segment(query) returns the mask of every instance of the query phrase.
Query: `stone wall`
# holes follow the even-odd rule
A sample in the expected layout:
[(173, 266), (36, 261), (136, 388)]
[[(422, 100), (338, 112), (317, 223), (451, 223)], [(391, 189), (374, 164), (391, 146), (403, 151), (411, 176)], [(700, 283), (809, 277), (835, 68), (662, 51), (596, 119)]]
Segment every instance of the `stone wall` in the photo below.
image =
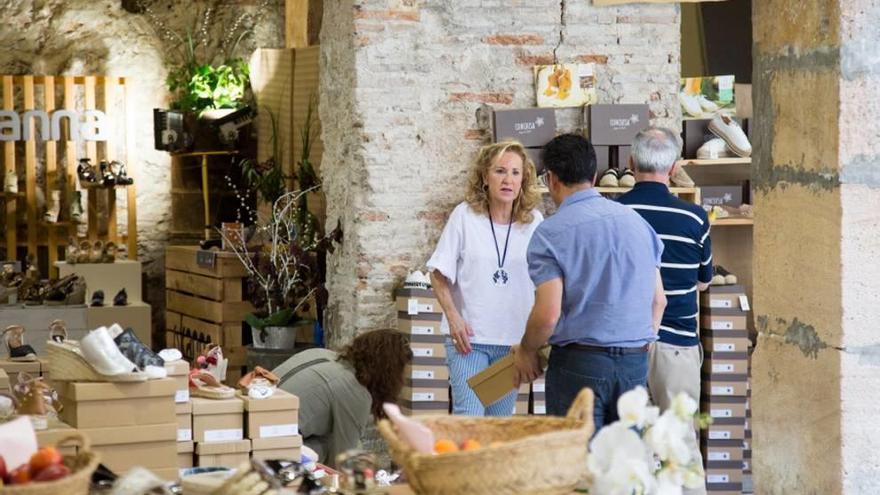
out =
[[(342, 248), (331, 258), (328, 273), (330, 303), (327, 319), (332, 345), (344, 342), (361, 330), (394, 324), (393, 291), (409, 270), (424, 267), (452, 207), (462, 200), (466, 175), (472, 156), (485, 137), (475, 122), (475, 108), (484, 103), (503, 109), (534, 106), (532, 65), (559, 62), (596, 62), (600, 103), (650, 103), (656, 125), (680, 126), (677, 93), (680, 70), (680, 14), (678, 5), (634, 5), (600, 8), (583, 1), (541, 0), (507, 2), (488, 0), (340, 0), (325, 3), (322, 34), (321, 115), (325, 148), (322, 169), (328, 206), (328, 227), (340, 220), (346, 237)], [(580, 110), (567, 109), (556, 112), (563, 129), (580, 127)]]
[[(164, 265), (162, 261), (170, 225), (170, 159), (169, 154), (153, 150), (152, 108), (167, 106), (164, 57), (179, 47), (164, 42), (151, 27), (150, 17), (145, 14), (132, 14), (122, 9), (120, 0), (0, 0), (3, 21), (0, 27), (0, 74), (77, 75), (108, 75), (129, 77), (136, 124), (133, 149), (128, 151), (130, 159), (137, 161), (138, 176), (137, 187), (139, 255), (144, 262), (147, 284), (145, 297), (154, 307), (156, 317), (161, 318), (164, 301)], [(184, 33), (201, 18), (197, 14), (212, 6), (215, 12), (206, 29), (215, 45), (223, 40), (231, 25), (244, 13), (254, 16), (244, 20), (246, 26), (258, 20), (253, 38), (244, 40), (235, 53), (246, 58), (255, 47), (283, 47), (283, 0), (269, 0), (265, 8), (258, 2), (231, 2), (227, 0), (203, 0), (196, 2), (144, 2), (153, 8), (157, 19), (177, 33)]]

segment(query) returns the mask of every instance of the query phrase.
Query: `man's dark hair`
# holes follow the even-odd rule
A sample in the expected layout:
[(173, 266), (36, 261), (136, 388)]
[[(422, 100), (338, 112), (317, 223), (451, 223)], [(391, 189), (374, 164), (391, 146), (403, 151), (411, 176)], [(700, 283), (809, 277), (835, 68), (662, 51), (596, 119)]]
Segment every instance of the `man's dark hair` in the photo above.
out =
[(580, 184), (594, 180), (597, 169), (597, 162), (595, 150), (590, 142), (582, 135), (571, 133), (557, 136), (545, 145), (542, 152), (542, 159), (545, 167), (554, 173), (563, 184), (570, 185)]

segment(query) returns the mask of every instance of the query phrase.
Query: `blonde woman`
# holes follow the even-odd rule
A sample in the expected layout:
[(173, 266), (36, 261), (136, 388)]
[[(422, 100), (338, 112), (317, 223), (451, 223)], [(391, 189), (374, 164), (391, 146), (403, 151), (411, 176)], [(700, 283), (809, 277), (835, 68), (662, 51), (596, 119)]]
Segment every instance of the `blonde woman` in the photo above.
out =
[(479, 416), (505, 416), (514, 413), (516, 391), (485, 408), (467, 384), (467, 379), (509, 354), (510, 347), (520, 341), (534, 298), (534, 287), (529, 276), (526, 258), (526, 251), (533, 232), (544, 217), (536, 208), (540, 200), (535, 167), (519, 142), (506, 141), (482, 147), (471, 171), (465, 200), (452, 211), (435, 250), (427, 264), (434, 289), (443, 310), (442, 329), (448, 336), (446, 346), (453, 396), (453, 414)]

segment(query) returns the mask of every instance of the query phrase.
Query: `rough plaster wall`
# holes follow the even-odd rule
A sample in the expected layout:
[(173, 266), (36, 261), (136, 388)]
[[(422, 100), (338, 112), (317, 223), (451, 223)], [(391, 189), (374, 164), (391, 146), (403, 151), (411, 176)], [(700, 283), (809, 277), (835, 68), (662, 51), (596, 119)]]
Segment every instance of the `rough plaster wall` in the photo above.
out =
[[(631, 5), (607, 8), (593, 7), (590, 2), (457, 0), (351, 0), (326, 3), (321, 40), (323, 54), (321, 115), (326, 149), (322, 168), (328, 200), (328, 227), (341, 218), (346, 238), (343, 249), (332, 258), (328, 276), (331, 296), (327, 321), (332, 343), (342, 343), (364, 329), (394, 325), (393, 290), (410, 269), (424, 267), (452, 207), (462, 200), (467, 168), (484, 136), (475, 122), (475, 110), (483, 102), (502, 109), (534, 106), (532, 65), (553, 62), (554, 47), (560, 62), (597, 62), (600, 103), (650, 103), (656, 124), (678, 127), (680, 118), (677, 100), (680, 45), (678, 5)], [(569, 109), (556, 112), (563, 129), (580, 127), (580, 111)]]
[(846, 351), (841, 354), (841, 372), (843, 468), (843, 487), (845, 493), (880, 493), (880, 458), (876, 455), (880, 441), (880, 424), (876, 421), (877, 399), (880, 395), (880, 341), (876, 326), (880, 319), (880, 265), (869, 260), (877, 260), (880, 255), (880, 143), (880, 123), (876, 117), (880, 112), (880, 62), (876, 45), (880, 37), (880, 6), (876, 1), (856, 0), (841, 0), (841, 4), (840, 154), (842, 211), (843, 345)]
[(840, 14), (837, 2), (777, 0), (753, 3), (754, 51), (755, 143), (753, 186), (755, 191), (754, 308), (759, 336), (753, 359), (753, 446), (755, 493), (767, 494), (812, 493), (842, 493), (841, 449), (849, 449), (841, 437), (841, 359), (849, 359), (840, 350), (844, 341), (842, 323), (849, 303), (843, 303), (841, 267), (854, 261), (841, 244), (843, 219), (842, 198), (849, 193), (840, 187), (840, 144), (847, 133), (840, 109)]
[[(137, 161), (137, 186), (139, 254), (144, 263), (147, 284), (145, 298), (154, 306), (154, 322), (161, 322), (164, 305), (164, 269), (163, 256), (170, 226), (170, 159), (169, 154), (153, 150), (152, 108), (168, 106), (164, 82), (166, 74), (162, 56), (168, 50), (150, 28), (147, 16), (128, 13), (122, 9), (120, 0), (0, 0), (3, 21), (0, 27), (0, 74), (79, 75), (108, 75), (128, 77), (135, 115), (134, 149), (129, 150), (130, 160)], [(154, 11), (167, 25), (179, 33), (184, 33), (187, 26), (193, 26), (197, 10), (213, 4), (216, 14), (211, 26), (211, 39), (220, 40), (239, 13), (245, 11), (255, 14), (256, 2), (235, 2), (227, 0), (179, 1), (155, 2)], [(239, 54), (247, 58), (255, 46), (268, 47), (283, 47), (283, 0), (272, 0), (256, 31), (253, 41), (239, 46)]]

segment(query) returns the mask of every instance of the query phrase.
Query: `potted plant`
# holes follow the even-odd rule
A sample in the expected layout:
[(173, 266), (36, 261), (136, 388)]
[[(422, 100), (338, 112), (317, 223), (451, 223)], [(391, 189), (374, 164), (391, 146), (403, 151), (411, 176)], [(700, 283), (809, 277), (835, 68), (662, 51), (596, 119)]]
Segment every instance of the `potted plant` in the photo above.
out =
[(285, 192), (272, 205), (271, 214), (264, 222), (255, 224), (249, 242), (240, 236), (228, 236), (221, 231), (225, 243), (243, 264), (248, 272), (251, 297), (257, 311), (246, 316), (245, 321), (252, 327), (255, 347), (291, 348), (295, 344), (298, 327), (305, 325), (312, 326), (314, 321), (301, 319), (299, 311), (308, 309), (313, 302), (319, 303), (327, 299), (322, 274), (317, 261), (322, 253), (333, 252), (333, 243), (341, 241), (341, 232), (338, 228), (328, 235), (315, 240), (304, 235), (299, 221), (301, 214), (299, 210), (301, 197), (310, 191)]

